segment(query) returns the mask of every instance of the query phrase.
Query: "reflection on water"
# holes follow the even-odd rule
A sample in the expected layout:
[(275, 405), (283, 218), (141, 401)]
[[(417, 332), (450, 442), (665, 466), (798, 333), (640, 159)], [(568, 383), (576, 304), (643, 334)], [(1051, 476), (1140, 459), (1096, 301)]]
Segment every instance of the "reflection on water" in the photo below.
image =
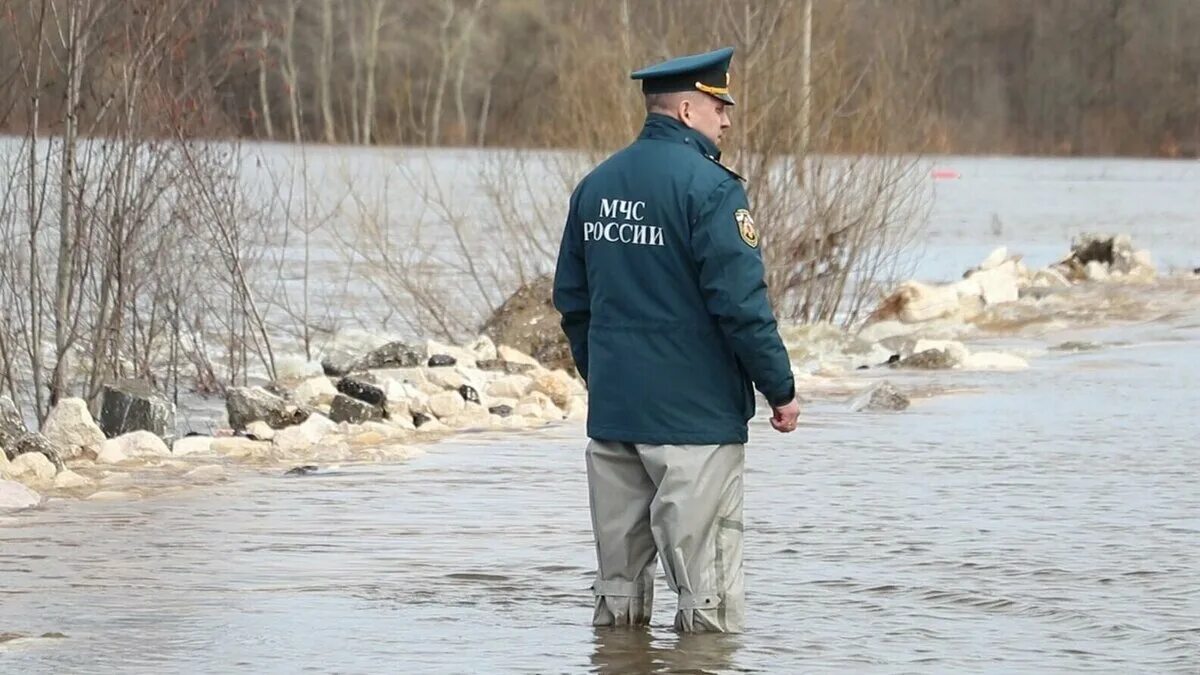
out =
[(589, 626), (593, 556), (584, 480), (582, 431), (573, 425), (523, 437), (465, 436), (403, 466), (355, 467), (301, 478), (252, 473), (223, 486), (123, 503), (58, 502), (0, 523), (0, 633), (63, 633), (64, 640), (13, 640), (0, 646), (0, 672), (554, 672), (793, 672), (827, 670), (1046, 672), (1076, 669), (1195, 672), (1200, 660), (1200, 496), (1195, 411), (1200, 410), (1200, 322), (1194, 309), (1157, 322), (1062, 334), (1054, 339), (1096, 343), (1100, 348), (1048, 353), (1024, 372), (915, 374), (896, 380), (908, 388), (934, 376), (945, 388), (968, 392), (919, 401), (904, 414), (852, 414), (836, 401), (812, 405), (798, 434), (780, 437), (756, 419), (747, 461), (748, 632), (738, 636), (676, 636), (671, 630), (670, 593), (660, 582), (654, 625), (642, 631), (596, 630)]
[[(636, 673), (726, 673), (735, 668), (742, 639), (741, 635), (681, 635), (668, 638), (657, 637), (650, 631), (642, 628), (630, 629), (597, 628), (594, 634), (592, 657), (590, 663), (592, 672), (608, 675)], [(744, 668), (736, 668), (740, 672), (750, 672)]]

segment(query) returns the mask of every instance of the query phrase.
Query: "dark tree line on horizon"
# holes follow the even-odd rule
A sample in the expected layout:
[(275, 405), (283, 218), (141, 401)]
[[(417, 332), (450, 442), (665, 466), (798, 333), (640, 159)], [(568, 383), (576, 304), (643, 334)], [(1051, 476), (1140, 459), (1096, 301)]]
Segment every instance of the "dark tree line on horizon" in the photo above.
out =
[[(106, 134), (104, 117), (132, 50), (124, 27), (145, 3), (169, 6), (178, 18), (162, 36), (173, 63), (163, 74), (182, 95), (145, 107), (175, 118), (194, 116), (194, 133), (288, 142), (515, 147), (559, 147), (618, 144), (631, 134), (639, 116), (636, 88), (627, 79), (628, 70), (666, 56), (728, 44), (740, 48), (733, 70), (735, 92), (749, 78), (779, 78), (795, 70), (755, 58), (762, 15), (784, 30), (795, 30), (805, 2), (790, 0), (283, 0), (0, 0), (0, 131), (21, 135), (33, 119), (28, 101), (34, 25), (64, 20), (67, 5), (82, 6), (91, 21), (77, 114), (83, 127)], [(1082, 155), (1194, 156), (1200, 148), (1200, 1), (1180, 0), (817, 0), (813, 1), (813, 107), (820, 108), (822, 92), (838, 92), (843, 102), (911, 108), (919, 121), (895, 147), (916, 151)], [(49, 40), (41, 46), (39, 123), (44, 132), (59, 133), (67, 87), (60, 46)], [(885, 99), (865, 89), (861, 72), (895, 63), (895, 80), (905, 83)], [(813, 134), (814, 150), (854, 147), (834, 124)], [(575, 138), (589, 119), (618, 118), (625, 124), (598, 138)], [(754, 115), (764, 101), (751, 99), (738, 115)], [(774, 81), (771, 89), (788, 88), (790, 81)], [(781, 58), (802, 58), (798, 48)]]

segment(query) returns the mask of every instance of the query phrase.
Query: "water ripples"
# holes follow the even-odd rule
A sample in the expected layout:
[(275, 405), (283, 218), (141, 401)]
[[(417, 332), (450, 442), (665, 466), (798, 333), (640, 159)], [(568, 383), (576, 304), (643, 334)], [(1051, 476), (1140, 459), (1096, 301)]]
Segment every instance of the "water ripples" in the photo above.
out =
[(589, 625), (593, 560), (580, 428), (566, 427), (531, 436), (477, 436), (449, 442), (404, 466), (343, 468), (336, 472), (286, 479), (276, 473), (248, 473), (225, 485), (128, 502), (62, 502), (6, 519), (0, 529), (0, 672), (182, 672), (524, 672), (1099, 671), (1200, 671), (1200, 464), (1193, 411), (1200, 410), (1200, 336), (1194, 328), (1146, 325), (1118, 333), (1129, 346), (1046, 356), (1035, 369), (1016, 374), (955, 374), (955, 385), (982, 393), (926, 399), (902, 414), (852, 414), (836, 403), (813, 404), (801, 433), (780, 437), (755, 420), (746, 481), (748, 633), (736, 636), (678, 636), (671, 632), (671, 597), (660, 580), (654, 626), (646, 631), (595, 631)]

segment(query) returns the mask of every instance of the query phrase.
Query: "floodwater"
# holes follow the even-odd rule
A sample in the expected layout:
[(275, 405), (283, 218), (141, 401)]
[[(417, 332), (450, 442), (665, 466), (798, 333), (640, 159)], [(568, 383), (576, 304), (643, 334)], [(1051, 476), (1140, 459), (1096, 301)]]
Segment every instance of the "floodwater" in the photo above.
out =
[[(988, 339), (989, 347), (1029, 350), (1034, 367), (1020, 372), (886, 375), (902, 389), (940, 389), (901, 414), (852, 414), (840, 400), (817, 400), (807, 407), (799, 432), (778, 436), (761, 415), (752, 424), (746, 494), (748, 623), (745, 635), (680, 637), (672, 632), (670, 593), (661, 582), (654, 622), (649, 630), (595, 630), (589, 626), (593, 559), (584, 475), (582, 427), (569, 425), (519, 436), (464, 435), (402, 465), (335, 467), (305, 478), (249, 470), (229, 483), (128, 502), (55, 501), (35, 510), (0, 517), (0, 673), (325, 672), (485, 673), (796, 672), (1200, 672), (1200, 423), (1200, 282), (1178, 281), (1144, 291), (1143, 311), (1106, 325), (1042, 325)], [(960, 182), (939, 183), (925, 277), (952, 278), (1002, 242), (1028, 248), (1036, 265), (1065, 250), (1070, 234), (1094, 229), (1130, 232), (1168, 266), (1200, 265), (1200, 167), (1194, 163), (937, 160), (963, 172)], [(1046, 351), (1061, 340), (1095, 342), (1099, 348), (1080, 352)]]
[(966, 392), (922, 400), (904, 414), (855, 414), (833, 401), (812, 404), (798, 433), (782, 437), (756, 418), (748, 454), (746, 563), (750, 611), (745, 635), (677, 637), (671, 630), (669, 591), (660, 585), (654, 624), (648, 631), (593, 630), (588, 624), (593, 563), (584, 477), (582, 428), (570, 425), (520, 437), (463, 436), (404, 466), (348, 467), (305, 478), (250, 473), (224, 486), (124, 503), (58, 502), (0, 523), (0, 632), (66, 637), (17, 640), (0, 646), (0, 672), (290, 672), (782, 672), (1033, 671), (1196, 672), (1200, 667), (1200, 464), (1195, 416), (1200, 404), (1200, 313), (1183, 309), (1154, 321), (1056, 335), (1101, 344), (1094, 352), (1047, 353), (1027, 372), (937, 374), (940, 384)]

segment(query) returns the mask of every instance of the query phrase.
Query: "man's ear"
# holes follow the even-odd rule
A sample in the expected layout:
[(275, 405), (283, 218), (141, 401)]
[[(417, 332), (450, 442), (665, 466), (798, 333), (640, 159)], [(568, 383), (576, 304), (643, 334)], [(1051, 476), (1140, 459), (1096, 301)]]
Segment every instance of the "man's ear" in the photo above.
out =
[(690, 121), (692, 102), (689, 98), (683, 97), (679, 104), (678, 113), (680, 121), (684, 122), (687, 126), (691, 127)]

